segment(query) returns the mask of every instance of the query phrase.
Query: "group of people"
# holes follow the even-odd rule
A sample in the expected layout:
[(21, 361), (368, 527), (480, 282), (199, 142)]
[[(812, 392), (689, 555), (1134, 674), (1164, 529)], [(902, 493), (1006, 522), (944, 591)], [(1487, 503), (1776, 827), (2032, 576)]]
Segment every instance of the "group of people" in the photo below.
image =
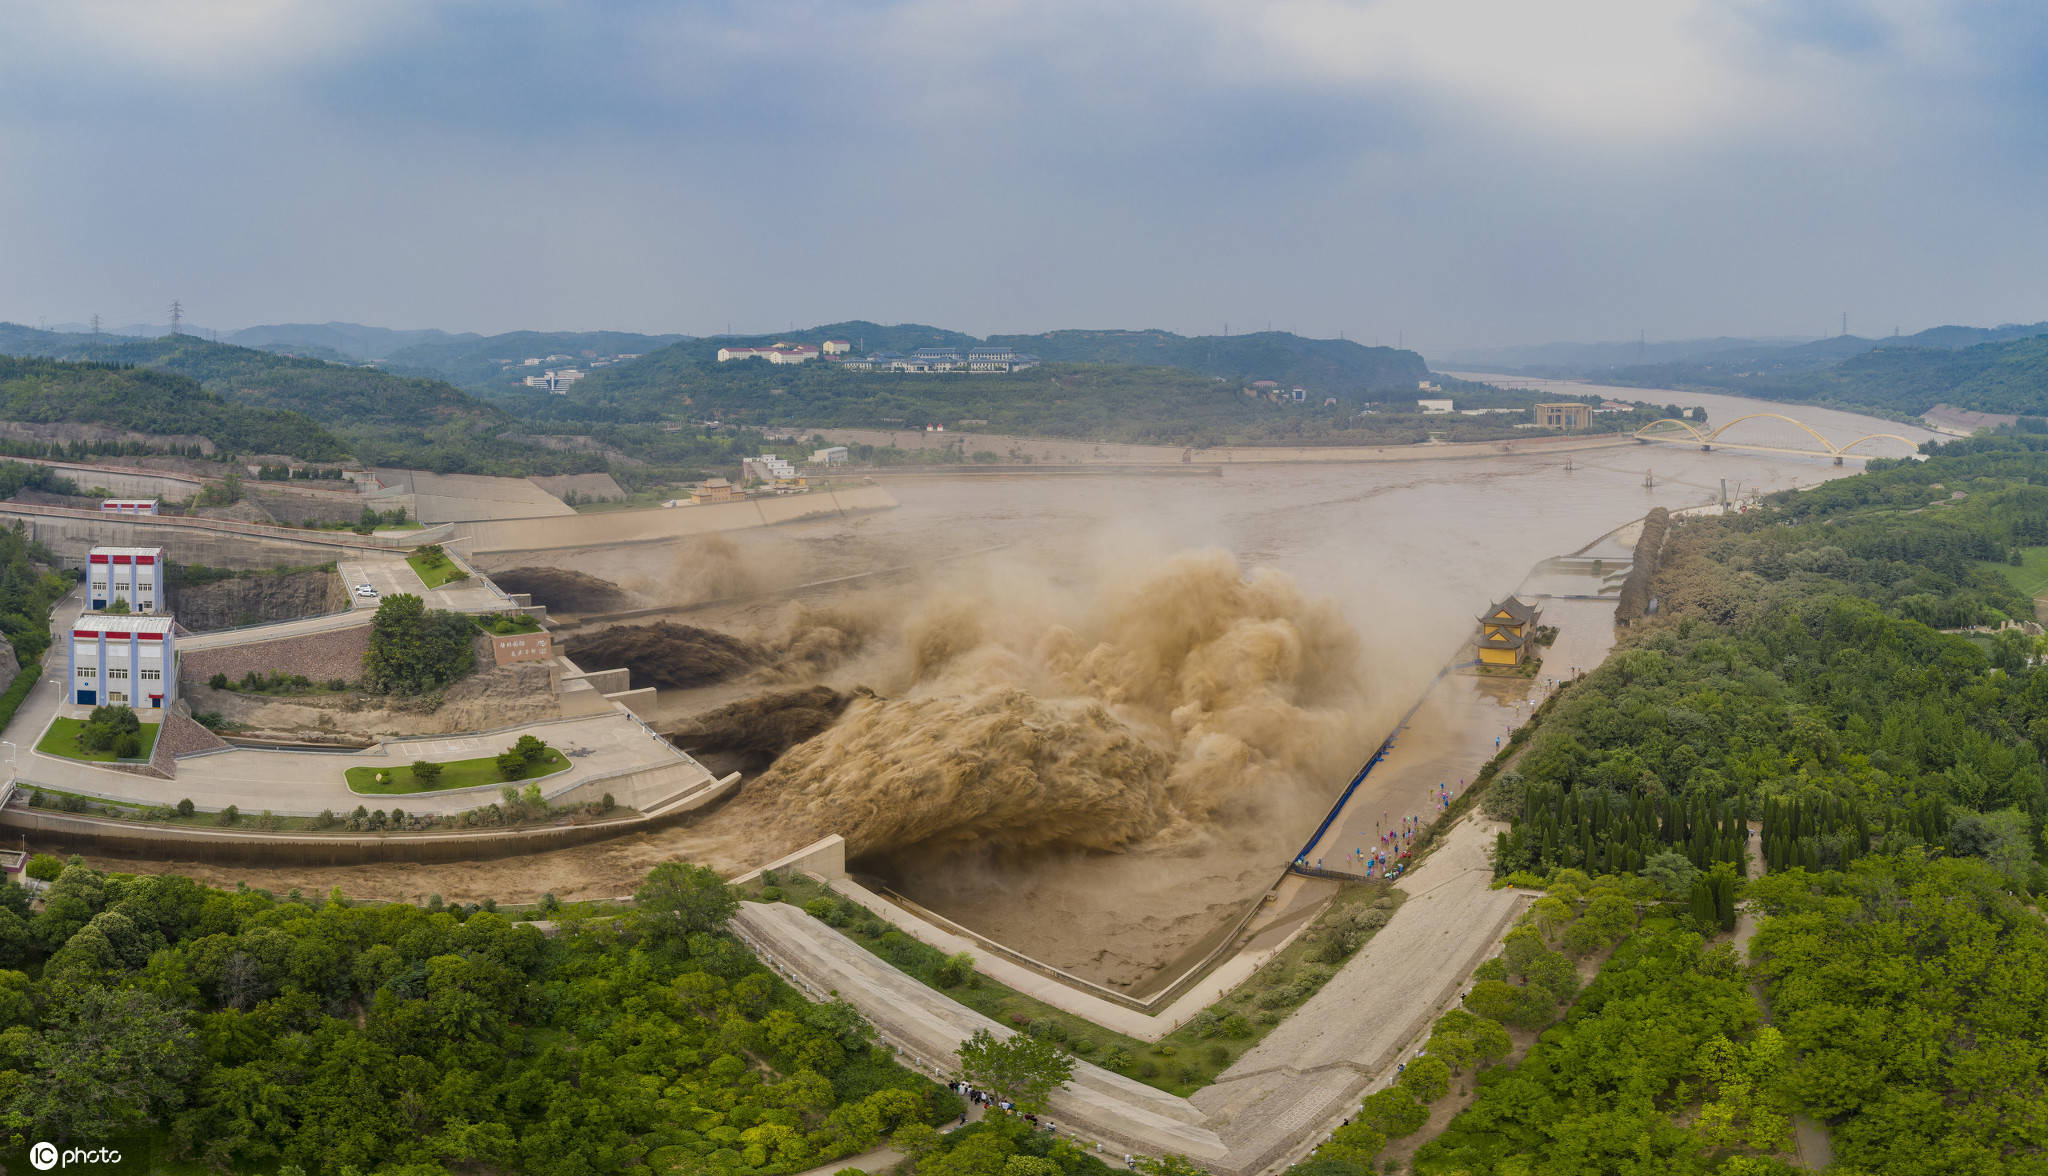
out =
[[(1008, 1114), (1018, 1114), (1036, 1130), (1056, 1131), (1054, 1124), (1048, 1120), (1042, 1121), (1035, 1113), (1018, 1112), (1013, 1103), (981, 1090), (959, 1080), (953, 1080), (948, 1083), (949, 1089), (965, 1098), (974, 1105), (986, 1109), (996, 1109)], [(968, 1116), (962, 1114), (962, 1124)]]

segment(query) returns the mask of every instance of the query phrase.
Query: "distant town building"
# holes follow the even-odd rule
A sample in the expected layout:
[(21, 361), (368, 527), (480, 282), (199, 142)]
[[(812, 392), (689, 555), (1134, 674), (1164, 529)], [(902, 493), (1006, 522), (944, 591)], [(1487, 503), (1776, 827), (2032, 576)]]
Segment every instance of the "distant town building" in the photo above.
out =
[(140, 709), (163, 709), (176, 695), (175, 621), (167, 616), (126, 616), (88, 613), (74, 622), (68, 639), (67, 688), (77, 706), (124, 705)]
[(1450, 399), (1418, 399), (1416, 403), (1420, 412), (1424, 414), (1447, 414), (1454, 411), (1454, 402)]
[(1566, 429), (1588, 428), (1591, 423), (1591, 406), (1580, 402), (1565, 402), (1561, 403), (1541, 403), (1534, 405), (1535, 423), (1540, 427)]
[(1418, 391), (1425, 392), (1436, 392), (1441, 391), (1441, 386), (1426, 379), (1418, 382)]
[(164, 561), (162, 547), (93, 547), (88, 554), (87, 605), (89, 610), (98, 611), (110, 607), (117, 601), (125, 602), (132, 611), (147, 613), (153, 612), (164, 598), (162, 590)]
[(549, 369), (540, 376), (527, 377), (524, 381), (525, 386), (545, 390), (555, 394), (564, 394), (574, 382), (586, 377), (587, 373), (575, 368)]
[(1519, 667), (1527, 657), (1541, 613), (1534, 607), (1512, 595), (1490, 607), (1479, 619), (1480, 631), (1475, 643), (1479, 662), (1484, 666), (1505, 667)]
[(826, 340), (821, 346), (822, 353), (826, 356), (835, 356), (850, 353), (853, 344), (847, 340)]
[(774, 364), (799, 364), (820, 357), (820, 348), (814, 345), (782, 342), (778, 342), (766, 347), (721, 347), (717, 353), (717, 361), (721, 363), (737, 360), (760, 358)]
[(849, 449), (844, 446), (832, 446), (819, 449), (812, 453), (809, 460), (814, 465), (836, 466), (846, 464), (849, 459)]
[(103, 514), (134, 515), (148, 515), (152, 516), (160, 514), (159, 504), (158, 500), (130, 500), (108, 499), (102, 502), (100, 509)]
[(803, 489), (807, 484), (805, 476), (797, 471), (792, 463), (773, 454), (765, 454), (742, 459), (743, 477), (749, 481), (759, 481), (776, 490)]
[(738, 501), (743, 499), (744, 495), (741, 489), (722, 477), (712, 477), (692, 488), (690, 498), (692, 505), (700, 505)]

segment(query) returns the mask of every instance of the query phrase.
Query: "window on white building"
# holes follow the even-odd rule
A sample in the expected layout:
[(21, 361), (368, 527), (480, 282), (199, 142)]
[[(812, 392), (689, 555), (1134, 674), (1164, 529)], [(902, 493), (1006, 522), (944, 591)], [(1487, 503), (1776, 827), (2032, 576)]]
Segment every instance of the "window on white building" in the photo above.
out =
[(129, 671), (125, 668), (113, 667), (108, 669), (107, 673), (108, 679), (121, 680), (126, 680), (129, 676)]
[(106, 581), (94, 581), (92, 585), (92, 589), (97, 592), (103, 592), (107, 589), (107, 585)]
[(153, 611), (153, 599), (145, 596), (139, 599), (137, 607), (143, 611)]
[(96, 668), (89, 665), (87, 666), (79, 666), (76, 670), (77, 677), (82, 680), (90, 680), (96, 678)]
[(138, 671), (138, 678), (145, 681), (160, 681), (162, 678), (162, 669), (144, 668)]
[(108, 696), (108, 702), (115, 704), (125, 704), (128, 700), (128, 694), (118, 691), (109, 691)]

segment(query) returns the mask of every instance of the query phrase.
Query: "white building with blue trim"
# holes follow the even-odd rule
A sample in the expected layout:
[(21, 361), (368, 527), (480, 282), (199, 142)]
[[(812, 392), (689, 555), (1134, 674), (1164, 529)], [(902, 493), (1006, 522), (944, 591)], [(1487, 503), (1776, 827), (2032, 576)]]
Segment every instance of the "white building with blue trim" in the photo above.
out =
[(88, 554), (87, 607), (94, 611), (104, 610), (118, 601), (125, 602), (132, 611), (147, 613), (157, 611), (166, 604), (163, 590), (164, 556), (162, 547), (103, 547), (93, 547)]
[(176, 679), (175, 622), (171, 617), (86, 613), (74, 623), (69, 637), (67, 688), (75, 705), (126, 705), (139, 710), (162, 709), (175, 699)]

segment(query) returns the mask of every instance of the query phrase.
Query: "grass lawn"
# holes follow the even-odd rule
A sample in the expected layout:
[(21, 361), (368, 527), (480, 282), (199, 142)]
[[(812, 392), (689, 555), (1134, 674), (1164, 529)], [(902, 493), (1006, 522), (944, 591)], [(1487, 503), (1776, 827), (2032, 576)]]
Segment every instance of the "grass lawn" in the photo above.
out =
[[(1349, 940), (1349, 951), (1326, 956), (1331, 931), (1385, 898), (1388, 918), (1403, 896), (1385, 883), (1345, 886), (1312, 927), (1230, 993), (1160, 1041), (1150, 1045), (1034, 999), (975, 971), (962, 983), (947, 987), (937, 979), (943, 953), (897, 930), (876, 915), (798, 874), (781, 874), (776, 884), (782, 901), (801, 906), (821, 898), (838, 906), (829, 922), (863, 948), (935, 990), (1002, 1023), (1021, 1028), (1035, 1023), (1066, 1044), (1077, 1056), (1183, 1097), (1205, 1086), (1313, 994), (1374, 933), (1367, 929)], [(756, 882), (745, 888), (748, 898), (760, 899), (764, 884)]]
[(468, 574), (444, 555), (437, 556), (425, 555), (416, 552), (405, 557), (408, 563), (420, 577), (427, 588), (432, 589), (454, 580), (466, 579)]
[[(77, 734), (86, 724), (85, 720), (69, 718), (56, 718), (36, 746), (37, 752), (89, 762), (115, 762), (118, 758), (110, 751), (89, 752), (77, 744)], [(139, 724), (138, 737), (142, 748), (135, 758), (121, 762), (146, 762), (151, 755), (160, 724), (144, 722)]]
[[(2014, 588), (2031, 599), (2048, 591), (2048, 546), (2022, 548), (2022, 564), (2017, 567), (2003, 561), (1979, 561), (1980, 566), (1992, 568), (2005, 577)], [(2032, 617), (2021, 617), (2023, 621)]]
[[(351, 791), (361, 794), (407, 794), (455, 789), (494, 784), (517, 784), (546, 777), (566, 770), (571, 766), (566, 756), (550, 748), (546, 754), (554, 757), (554, 761), (528, 765), (524, 774), (516, 781), (505, 781), (498, 771), (495, 756), (442, 762), (443, 772), (431, 786), (414, 781), (410, 764), (384, 769), (373, 766), (362, 766), (346, 769), (345, 777)], [(375, 777), (382, 770), (388, 778), (380, 784)]]
[(498, 635), (538, 632), (541, 628), (540, 623), (532, 617), (522, 613), (480, 615), (474, 618), (478, 627), (487, 633)]

